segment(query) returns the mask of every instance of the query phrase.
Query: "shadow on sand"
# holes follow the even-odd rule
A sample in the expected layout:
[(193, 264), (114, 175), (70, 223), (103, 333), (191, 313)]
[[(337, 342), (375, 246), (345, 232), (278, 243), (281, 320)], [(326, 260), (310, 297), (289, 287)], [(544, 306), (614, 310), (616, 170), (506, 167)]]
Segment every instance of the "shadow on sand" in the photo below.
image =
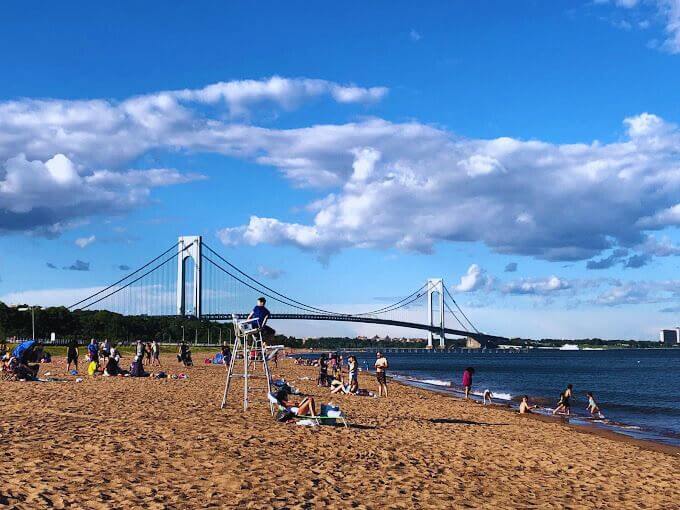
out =
[(430, 419), (429, 421), (433, 423), (457, 424), (464, 425), (487, 426), (506, 426), (510, 423), (495, 423), (479, 422), (468, 420), (449, 418), (441, 418), (439, 419)]

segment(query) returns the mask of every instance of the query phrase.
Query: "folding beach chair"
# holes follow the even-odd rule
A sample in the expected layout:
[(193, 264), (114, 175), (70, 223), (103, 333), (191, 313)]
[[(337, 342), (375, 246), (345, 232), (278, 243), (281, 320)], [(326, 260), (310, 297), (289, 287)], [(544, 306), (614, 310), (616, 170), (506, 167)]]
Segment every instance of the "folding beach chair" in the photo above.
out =
[(287, 411), (291, 413), (291, 418), (297, 420), (312, 420), (317, 425), (322, 425), (324, 421), (328, 421), (332, 420), (339, 421), (347, 428), (349, 426), (346, 420), (345, 414), (339, 411), (337, 416), (323, 416), (299, 415), (292, 413), (290, 410), (279, 403), (275, 396), (270, 393), (268, 395), (269, 401), (274, 408), (280, 411)]

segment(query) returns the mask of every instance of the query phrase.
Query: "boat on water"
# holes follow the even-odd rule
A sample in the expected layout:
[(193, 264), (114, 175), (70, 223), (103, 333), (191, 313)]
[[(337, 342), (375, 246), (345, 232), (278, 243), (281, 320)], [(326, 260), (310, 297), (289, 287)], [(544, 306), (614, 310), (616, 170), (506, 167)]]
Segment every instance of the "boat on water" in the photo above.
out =
[(561, 350), (566, 351), (570, 351), (579, 350), (579, 349), (578, 345), (574, 344), (564, 344), (558, 349)]

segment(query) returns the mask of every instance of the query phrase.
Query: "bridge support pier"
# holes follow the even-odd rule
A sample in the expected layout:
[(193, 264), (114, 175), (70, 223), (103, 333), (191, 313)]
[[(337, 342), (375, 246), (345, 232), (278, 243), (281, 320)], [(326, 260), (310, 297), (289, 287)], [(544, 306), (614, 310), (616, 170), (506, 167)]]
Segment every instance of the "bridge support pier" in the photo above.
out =
[[(433, 326), (438, 326), (441, 328), (438, 334), (428, 331), (428, 342), (427, 347), (432, 350), (435, 336), (439, 336), (439, 348), (445, 349), (445, 335), (444, 331), (445, 327), (444, 290), (444, 286), (443, 279), (439, 278), (429, 278), (427, 284), (428, 289), (427, 296), (428, 325)], [(438, 322), (435, 318), (434, 301), (435, 296), (438, 302), (438, 308), (437, 313), (439, 316)]]
[(193, 303), (194, 307), (193, 313), (197, 318), (201, 318), (202, 274), (202, 236), (183, 236), (178, 238), (178, 267), (177, 290), (177, 315), (182, 316), (186, 316), (186, 262), (188, 258), (193, 259), (194, 265), (194, 270), (192, 290)]

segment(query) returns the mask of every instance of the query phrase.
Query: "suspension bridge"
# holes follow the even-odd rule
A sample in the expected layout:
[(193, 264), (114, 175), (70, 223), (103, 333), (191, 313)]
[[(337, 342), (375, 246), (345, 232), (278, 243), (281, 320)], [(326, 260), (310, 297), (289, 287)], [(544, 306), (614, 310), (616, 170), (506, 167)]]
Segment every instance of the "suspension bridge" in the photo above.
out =
[[(393, 303), (360, 313), (344, 313), (306, 304), (268, 286), (237, 267), (204, 242), (201, 236), (183, 236), (159, 255), (126, 276), (71, 305), (70, 310), (105, 310), (126, 315), (194, 317), (214, 321), (231, 320), (233, 316), (242, 319), (249, 315), (243, 310), (250, 310), (258, 296), (266, 297), (272, 320), (304, 320), (366, 323), (422, 330), (428, 333), (428, 347), (433, 347), (435, 340), (439, 340), (439, 347), (444, 348), (446, 335), (473, 338), (483, 344), (505, 339), (480, 332), (463, 311), (440, 278), (432, 278), (419, 288)], [(454, 324), (455, 328), (447, 327), (447, 319)]]

